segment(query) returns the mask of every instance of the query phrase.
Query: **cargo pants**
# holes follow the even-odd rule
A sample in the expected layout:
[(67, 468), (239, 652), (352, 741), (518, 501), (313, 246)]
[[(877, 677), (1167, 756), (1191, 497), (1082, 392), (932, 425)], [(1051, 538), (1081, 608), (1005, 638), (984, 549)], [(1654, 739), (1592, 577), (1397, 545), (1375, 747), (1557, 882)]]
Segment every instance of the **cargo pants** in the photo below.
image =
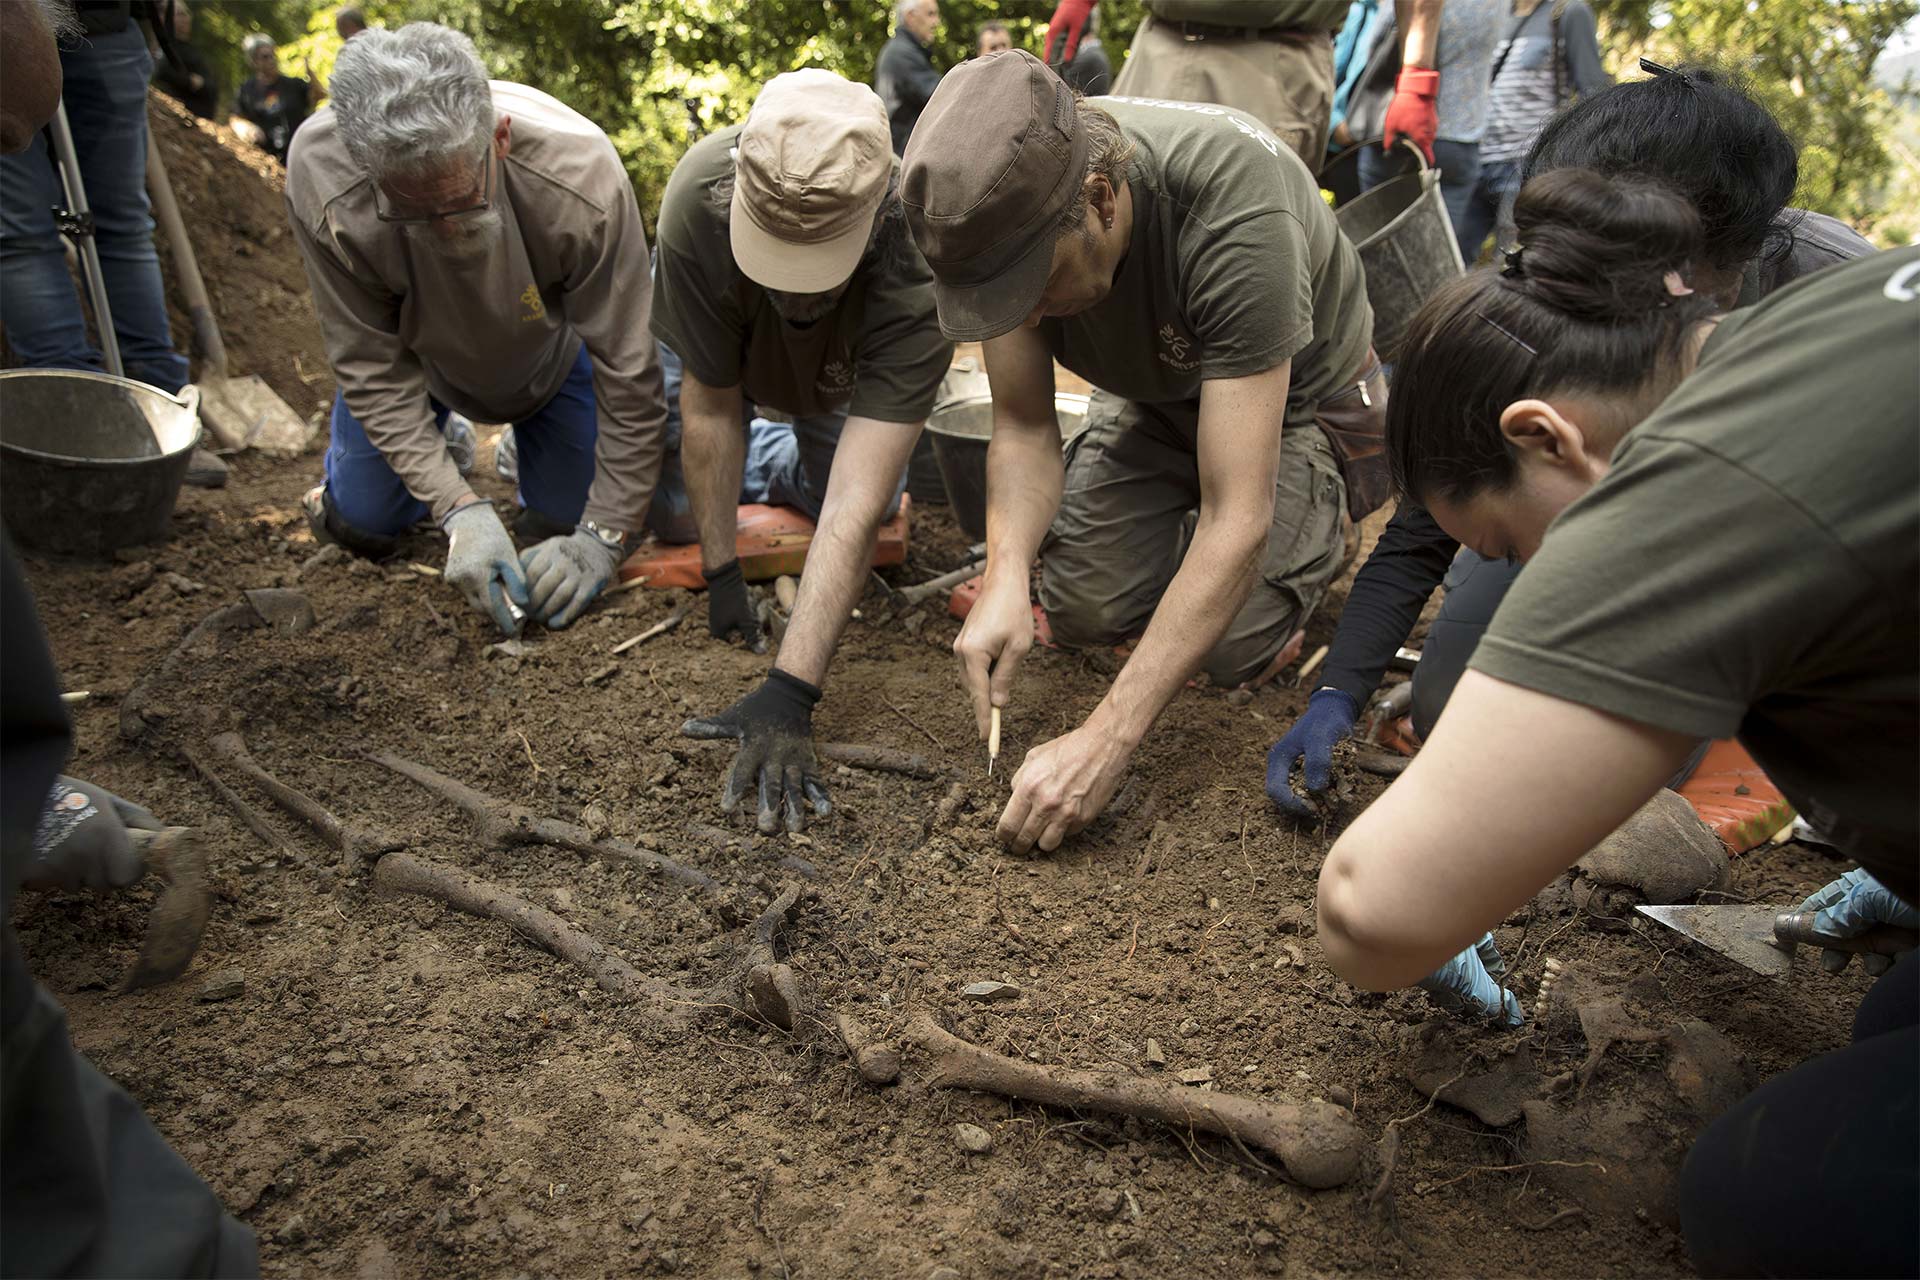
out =
[(1327, 31), (1293, 30), (1260, 34), (1248, 39), (1217, 36), (1188, 40), (1176, 24), (1163, 23), (1149, 14), (1144, 17), (1112, 92), (1117, 96), (1217, 103), (1248, 114), (1266, 126), (1315, 172), (1325, 162), (1335, 87), (1331, 34)]
[[(1116, 643), (1143, 633), (1191, 543), (1201, 496), (1196, 445), (1197, 407), (1145, 405), (1096, 390), (1090, 400), (1086, 429), (1069, 445), (1062, 503), (1042, 547), (1039, 597), (1055, 641), (1069, 649)], [(1271, 524), (1259, 579), (1202, 668), (1216, 685), (1238, 685), (1256, 676), (1305, 623), (1345, 564), (1345, 484), (1326, 434), (1309, 419), (1284, 428)]]

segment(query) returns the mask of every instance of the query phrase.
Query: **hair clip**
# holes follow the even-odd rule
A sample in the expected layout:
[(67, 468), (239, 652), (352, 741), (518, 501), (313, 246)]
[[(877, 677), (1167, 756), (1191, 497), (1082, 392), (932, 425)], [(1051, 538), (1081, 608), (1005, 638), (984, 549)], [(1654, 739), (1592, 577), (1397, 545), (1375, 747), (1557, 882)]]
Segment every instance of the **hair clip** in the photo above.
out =
[(1640, 57), (1639, 66), (1641, 70), (1654, 77), (1673, 76), (1683, 82), (1687, 79), (1686, 74), (1645, 57)]
[(1482, 312), (1474, 312), (1477, 317), (1532, 356), (1537, 357), (1539, 352), (1531, 345), (1489, 316)]
[(1501, 271), (1502, 276), (1510, 278), (1520, 278), (1524, 273), (1523, 255), (1524, 245), (1502, 250), (1504, 265)]
[(1668, 271), (1662, 279), (1667, 293), (1672, 297), (1678, 298), (1692, 295), (1696, 291), (1684, 282), (1680, 272), (1676, 271)]

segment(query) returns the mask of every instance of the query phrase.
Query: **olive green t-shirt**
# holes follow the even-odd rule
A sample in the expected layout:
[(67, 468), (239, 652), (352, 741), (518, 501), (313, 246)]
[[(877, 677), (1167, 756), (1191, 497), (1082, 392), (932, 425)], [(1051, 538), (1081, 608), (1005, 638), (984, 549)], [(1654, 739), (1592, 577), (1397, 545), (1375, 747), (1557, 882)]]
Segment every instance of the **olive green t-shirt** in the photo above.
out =
[(1146, 8), (1159, 19), (1170, 22), (1192, 22), (1224, 27), (1276, 29), (1335, 30), (1344, 25), (1350, 6), (1347, 0), (1147, 0)]
[(1619, 445), (1607, 476), (1551, 524), (1541, 550), (1515, 582), (1470, 663), (1492, 676), (1647, 724), (1699, 737), (1738, 737), (1806, 819), (1910, 902), (1920, 895), (1920, 413), (1916, 406), (1916, 368), (1920, 363), (1920, 248), (1880, 253), (1817, 273), (1720, 322), (1693, 375)]
[(1135, 147), (1126, 178), (1133, 197), (1133, 228), (1128, 250), (1109, 295), (1083, 313), (1041, 321), (1040, 330), (1061, 364), (1112, 395), (1155, 405), (1197, 404), (1203, 380), (1251, 376), (1292, 358), (1287, 423), (1310, 421), (1316, 404), (1359, 372), (1370, 346), (1372, 322), (1359, 255), (1341, 231), (1302, 161), (1262, 126), (1220, 105), (1105, 97), (1098, 104), (1113, 115)]
[(888, 422), (919, 423), (928, 416), (953, 349), (939, 329), (928, 266), (902, 227), (897, 248), (880, 267), (864, 261), (834, 311), (808, 326), (795, 325), (778, 316), (762, 287), (744, 275), (734, 262), (729, 240), (727, 200), (714, 187), (731, 176), (738, 126), (711, 134), (687, 151), (670, 178), (658, 220), (652, 330), (700, 381), (716, 388), (738, 385), (755, 405), (802, 417), (845, 406), (850, 414)]

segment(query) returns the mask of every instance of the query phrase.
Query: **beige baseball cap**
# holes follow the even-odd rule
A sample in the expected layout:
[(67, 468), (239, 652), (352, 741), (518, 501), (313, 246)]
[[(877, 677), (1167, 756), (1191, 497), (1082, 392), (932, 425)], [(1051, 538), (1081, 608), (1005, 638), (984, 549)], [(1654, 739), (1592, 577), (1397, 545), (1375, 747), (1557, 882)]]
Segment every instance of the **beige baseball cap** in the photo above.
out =
[(870, 88), (821, 69), (806, 69), (777, 76), (762, 89), (738, 138), (734, 153), (735, 181), (730, 214), (730, 236), (735, 262), (749, 278), (769, 289), (792, 293), (819, 293), (834, 288), (850, 278), (868, 243), (876, 214), (888, 188), (893, 160), (887, 116), (880, 98)]

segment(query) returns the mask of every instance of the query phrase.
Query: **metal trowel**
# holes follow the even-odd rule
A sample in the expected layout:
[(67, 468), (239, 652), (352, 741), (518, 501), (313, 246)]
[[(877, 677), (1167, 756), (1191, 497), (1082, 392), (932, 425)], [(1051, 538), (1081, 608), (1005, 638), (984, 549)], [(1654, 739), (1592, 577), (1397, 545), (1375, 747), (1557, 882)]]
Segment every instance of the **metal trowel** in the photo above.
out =
[(1756, 972), (1771, 976), (1783, 976), (1790, 971), (1796, 944), (1867, 954), (1891, 955), (1917, 948), (1920, 938), (1915, 931), (1882, 925), (1852, 937), (1838, 937), (1814, 929), (1815, 913), (1786, 910), (1766, 905), (1636, 906), (1637, 912)]

